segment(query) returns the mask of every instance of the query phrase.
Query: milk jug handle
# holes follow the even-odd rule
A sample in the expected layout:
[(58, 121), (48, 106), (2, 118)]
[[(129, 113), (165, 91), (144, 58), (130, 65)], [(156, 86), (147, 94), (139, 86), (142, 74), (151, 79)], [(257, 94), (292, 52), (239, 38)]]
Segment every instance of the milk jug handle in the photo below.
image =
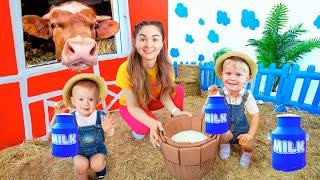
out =
[(269, 132), (267, 135), (267, 138), (270, 142), (271, 140), (271, 134)]

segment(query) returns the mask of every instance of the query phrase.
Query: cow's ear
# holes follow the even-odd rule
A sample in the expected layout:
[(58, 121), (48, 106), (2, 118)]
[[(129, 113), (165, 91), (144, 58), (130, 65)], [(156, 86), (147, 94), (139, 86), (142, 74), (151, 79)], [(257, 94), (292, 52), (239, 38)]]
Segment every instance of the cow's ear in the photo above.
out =
[(116, 34), (119, 30), (119, 24), (116, 22), (112, 20), (104, 20), (99, 22), (98, 27), (96, 30), (97, 32), (98, 38), (102, 39), (110, 37)]
[(49, 28), (48, 20), (47, 20), (35, 15), (24, 15), (22, 19), (23, 26), (23, 30), (27, 33), (34, 36), (39, 37), (37, 38), (49, 39), (51, 35)]

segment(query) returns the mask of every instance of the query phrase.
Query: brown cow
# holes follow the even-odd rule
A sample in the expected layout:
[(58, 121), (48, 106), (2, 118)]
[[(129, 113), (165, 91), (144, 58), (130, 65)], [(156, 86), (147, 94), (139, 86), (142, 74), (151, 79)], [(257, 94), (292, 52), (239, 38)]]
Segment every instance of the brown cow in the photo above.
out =
[(119, 29), (119, 25), (116, 21), (111, 20), (109, 16), (97, 16), (93, 10), (93, 9), (79, 2), (68, 2), (53, 8), (45, 15), (41, 17), (34, 15), (27, 15), (23, 16), (23, 28), (25, 32), (36, 37), (46, 39), (52, 38), (55, 44), (55, 55), (58, 61), (74, 70), (80, 71), (86, 69), (90, 66), (97, 64), (97, 57), (98, 47), (95, 39), (99, 38), (102, 39), (110, 37), (117, 33)]

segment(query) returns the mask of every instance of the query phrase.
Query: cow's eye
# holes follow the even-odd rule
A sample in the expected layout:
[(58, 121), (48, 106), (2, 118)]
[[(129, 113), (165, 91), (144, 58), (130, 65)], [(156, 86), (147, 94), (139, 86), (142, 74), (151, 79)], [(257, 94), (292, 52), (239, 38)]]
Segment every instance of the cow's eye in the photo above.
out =
[(52, 29), (59, 27), (59, 25), (55, 23), (52, 23), (51, 26)]
[(93, 29), (97, 29), (98, 27), (98, 23), (94, 23), (96, 24), (92, 24), (91, 27)]

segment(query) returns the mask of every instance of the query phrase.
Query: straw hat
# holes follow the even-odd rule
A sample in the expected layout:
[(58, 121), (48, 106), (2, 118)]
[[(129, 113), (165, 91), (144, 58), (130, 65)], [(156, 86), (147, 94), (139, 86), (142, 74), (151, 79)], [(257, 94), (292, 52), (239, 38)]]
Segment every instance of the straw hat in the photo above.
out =
[(222, 69), (224, 61), (232, 57), (238, 57), (241, 59), (248, 65), (249, 69), (249, 74), (251, 75), (251, 79), (253, 79), (256, 75), (258, 70), (257, 67), (256, 63), (247, 55), (243, 53), (234, 51), (229, 51), (220, 56), (216, 61), (215, 70), (216, 75), (221, 79), (222, 79), (221, 74)]
[(96, 83), (99, 89), (99, 96), (100, 100), (99, 105), (101, 102), (101, 100), (103, 100), (106, 98), (107, 94), (107, 87), (105, 84), (105, 80), (100, 76), (95, 75), (91, 73), (82, 73), (74, 76), (67, 81), (63, 89), (63, 96), (62, 94), (63, 101), (65, 104), (71, 107), (75, 107), (72, 104), (71, 99), (72, 89), (74, 85), (78, 82), (82, 80), (90, 80)]

